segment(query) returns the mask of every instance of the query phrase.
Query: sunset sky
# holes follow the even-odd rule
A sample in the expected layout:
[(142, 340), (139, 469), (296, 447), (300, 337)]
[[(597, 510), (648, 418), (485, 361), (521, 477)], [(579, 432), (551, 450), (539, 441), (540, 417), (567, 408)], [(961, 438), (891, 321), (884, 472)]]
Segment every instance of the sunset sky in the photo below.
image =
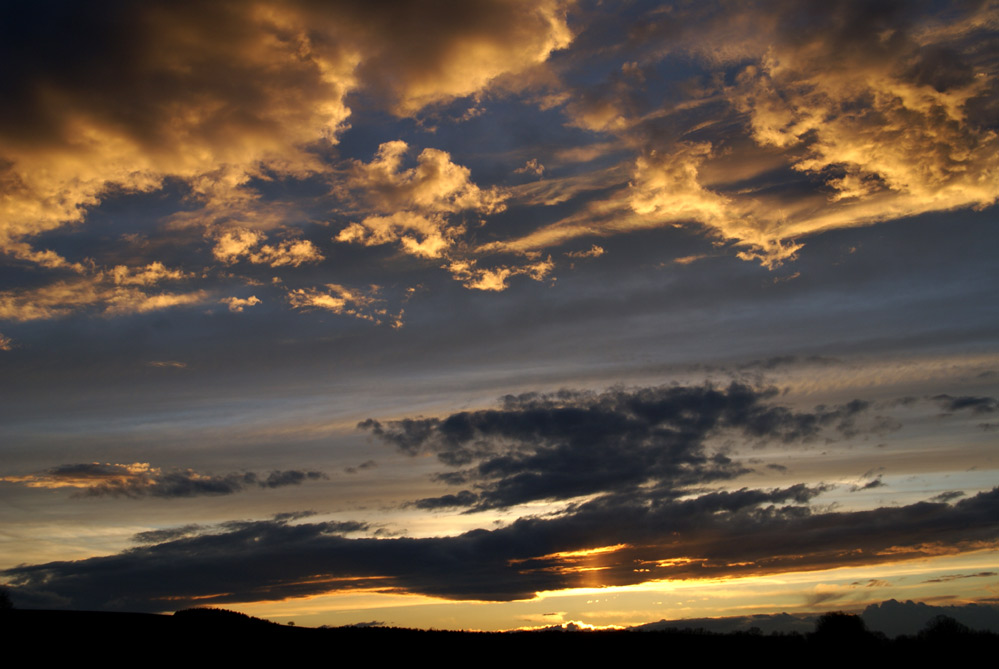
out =
[(999, 2), (618, 2), (514, 0), (391, 2), (106, 0), (0, 4), (0, 570), (17, 607), (167, 612), (207, 604), (298, 625), (370, 623), (429, 628), (504, 629), (562, 624), (633, 625), (661, 619), (858, 608), (892, 598), (940, 604), (999, 603)]

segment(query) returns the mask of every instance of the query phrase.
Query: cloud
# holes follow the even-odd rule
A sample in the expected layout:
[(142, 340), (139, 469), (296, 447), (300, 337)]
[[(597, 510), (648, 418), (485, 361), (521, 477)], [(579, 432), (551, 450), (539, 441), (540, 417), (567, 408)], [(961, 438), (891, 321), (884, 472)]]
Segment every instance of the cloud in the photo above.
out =
[(879, 488), (888, 486), (882, 481), (882, 475), (878, 475), (869, 481), (860, 484), (856, 484), (850, 487), (850, 492), (855, 492)]
[[(399, 2), (387, 13), (361, 3), (259, 2), (253, 5), (221, 4), (206, 8), (198, 3), (154, 1), (126, 7), (106, 3), (3, 9), (2, 61), (22, 64), (4, 72), (5, 110), (0, 116), (0, 222), (0, 250), (48, 268), (72, 265), (54, 251), (33, 248), (30, 240), (41, 233), (87, 219), (90, 210), (111, 194), (154, 192), (171, 179), (189, 186), (191, 200), (203, 206), (175, 217), (175, 224), (213, 226), (232, 218), (267, 228), (283, 223), (289, 214), (281, 206), (261, 203), (254, 182), (286, 177), (299, 179), (330, 172), (314, 149), (335, 142), (351, 116), (345, 97), (360, 88), (382, 99), (398, 115), (413, 115), (423, 107), (478, 92), (504, 76), (534, 68), (571, 41), (562, 3), (483, 0), (452, 7), (444, 14), (430, 12), (423, 2)], [(262, 249), (263, 262), (300, 257), (295, 248), (274, 247), (272, 254)]]
[(514, 170), (514, 174), (532, 174), (539, 177), (543, 175), (545, 168), (537, 159), (530, 159), (520, 168)]
[(163, 368), (173, 368), (182, 369), (188, 367), (187, 363), (179, 361), (152, 361), (146, 364), (149, 366)]
[(220, 302), (227, 304), (230, 311), (233, 312), (243, 312), (245, 307), (255, 306), (261, 303), (261, 300), (255, 296), (251, 296), (248, 298), (226, 297), (221, 299)]
[(519, 87), (508, 75), (523, 73), (545, 62), (553, 51), (567, 47), (573, 39), (566, 18), (567, 3), (550, 0), (505, 2), (497, 0), (479, 0), (445, 7), (417, 2), (398, 3), (389, 14), (359, 3), (357, 12), (364, 18), (353, 28), (363, 35), (377, 34), (378, 51), (360, 65), (360, 76), (375, 89), (394, 99), (394, 109), (397, 114), (409, 115), (426, 106), (473, 94), (498, 81), (505, 87)]
[[(917, 13), (903, 3), (880, 5), (848, 0), (809, 5), (781, 0), (750, 3), (726, 3), (717, 11), (695, 6), (640, 9), (627, 42), (617, 43), (623, 64), (595, 81), (590, 77), (572, 87), (563, 110), (570, 124), (603, 134), (622, 150), (635, 152), (629, 182), (603, 180), (607, 192), (553, 223), (496, 244), (495, 249), (537, 251), (583, 236), (606, 236), (680, 224), (697, 224), (719, 240), (735, 244), (739, 256), (772, 268), (793, 259), (807, 237), (827, 230), (867, 225), (932, 212), (993, 206), (999, 198), (999, 136), (995, 131), (995, 110), (999, 94), (995, 54), (980, 47), (995, 40), (998, 12), (991, 3), (970, 3), (959, 7), (922, 5)], [(672, 95), (652, 84), (670, 64), (680, 61), (697, 72)], [(579, 54), (578, 66), (585, 66), (587, 54)]]
[(14, 343), (12, 339), (0, 333), (0, 351), (10, 351), (14, 347)]
[(24, 65), (6, 76), (4, 89), (13, 92), (0, 124), (5, 168), (0, 178), (8, 188), (0, 210), (6, 223), (0, 231), (0, 246), (86, 217), (87, 211), (111, 191), (147, 192), (159, 189), (166, 177), (194, 180), (225, 165), (240, 179), (259, 172), (260, 164), (282, 174), (305, 174), (322, 169), (303, 146), (336, 133), (350, 112), (342, 102), (355, 63), (311, 40), (286, 6), (262, 4), (254, 12), (223, 4), (206, 10), (192, 4), (155, 2), (125, 8), (109, 5), (67, 6), (32, 17), (32, 9), (7, 22), (4, 59)]
[(337, 284), (326, 284), (325, 289), (315, 288), (299, 288), (288, 291), (287, 298), (293, 308), (303, 310), (325, 310), (337, 314), (343, 314), (380, 324), (387, 318), (395, 328), (402, 327), (402, 311), (393, 316), (383, 307), (378, 305), (383, 301), (377, 297), (378, 289), (375, 285), (368, 291), (348, 288)]
[(80, 490), (77, 496), (100, 497), (104, 496), (137, 498), (147, 496), (167, 498), (233, 494), (251, 486), (271, 488), (300, 484), (307, 480), (325, 479), (327, 475), (316, 471), (272, 471), (265, 479), (252, 472), (211, 475), (201, 474), (190, 469), (163, 470), (146, 463), (117, 464), (95, 463), (61, 465), (37, 474), (0, 477), (0, 481), (23, 484), (27, 487), (49, 489), (71, 488)]
[(37, 288), (0, 291), (0, 320), (26, 321), (59, 318), (78, 311), (95, 308), (107, 315), (116, 315), (146, 312), (180, 306), (189, 306), (203, 303), (208, 297), (208, 292), (201, 290), (179, 293), (168, 292), (150, 293), (143, 289), (151, 274), (148, 269), (131, 275), (116, 268), (110, 273), (99, 272), (92, 276), (56, 281)]
[(344, 472), (350, 474), (355, 474), (361, 471), (370, 469), (374, 468), (378, 466), (376, 461), (372, 460), (368, 460), (356, 466), (349, 466), (344, 468)]
[(963, 410), (968, 410), (976, 414), (986, 414), (993, 413), (999, 409), (999, 400), (991, 397), (963, 396), (953, 396), (946, 394), (942, 394), (932, 397), (945, 411), (952, 412)]
[(765, 403), (777, 392), (734, 383), (723, 389), (706, 386), (664, 386), (631, 390), (613, 389), (600, 394), (566, 389), (555, 393), (506, 396), (500, 409), (461, 412), (442, 418), (408, 418), (384, 423), (370, 418), (358, 425), (410, 456), (429, 453), (456, 470), (439, 476), (446, 483), (472, 486), (472, 490), (416, 501), (418, 508), (461, 506), (477, 510), (510, 506), (538, 500), (564, 500), (592, 494), (657, 494), (669, 496), (690, 487), (733, 478), (750, 471), (719, 452), (708, 450), (706, 438), (723, 430), (735, 430), (749, 439), (786, 442), (814, 439), (825, 427), (847, 434), (856, 429), (852, 419), (867, 409), (867, 403), (855, 401), (839, 407), (817, 407), (814, 412), (798, 412)]
[(455, 279), (463, 283), (466, 288), (483, 291), (490, 291), (497, 292), (505, 290), (508, 286), (507, 282), (512, 276), (524, 275), (528, 276), (536, 281), (540, 281), (550, 274), (555, 265), (549, 256), (546, 260), (518, 265), (502, 265), (490, 268), (481, 268), (477, 266), (477, 260), (472, 259), (464, 260), (456, 260), (450, 263), (447, 268)]
[(567, 252), (566, 256), (576, 259), (591, 258), (601, 257), (605, 252), (603, 248), (595, 244), (593, 244), (590, 249), (577, 251)]
[(261, 233), (252, 230), (236, 228), (225, 231), (219, 236), (213, 249), (214, 257), (227, 264), (232, 264), (243, 259), (255, 264), (266, 264), (272, 267), (286, 266), (297, 267), (303, 264), (321, 262), (325, 258), (310, 240), (290, 240), (274, 244), (260, 244), (266, 237)]
[(180, 280), (191, 276), (180, 270), (167, 268), (160, 262), (154, 262), (140, 268), (117, 265), (110, 272), (116, 285), (151, 286), (165, 280)]
[(945, 503), (965, 496), (964, 491), (946, 491), (932, 497), (929, 501), (938, 502), (943, 502)]
[(448, 152), (427, 148), (421, 152), (414, 167), (405, 170), (402, 165), (409, 146), (402, 140), (382, 143), (371, 163), (354, 162), (345, 193), (361, 200), (366, 206), (377, 212), (347, 226), (336, 237), (336, 241), (359, 243), (369, 246), (398, 242), (406, 253), (428, 258), (437, 258), (444, 255), (464, 229), (461, 223), (452, 223), (449, 215), (465, 211), (486, 214), (502, 211), (504, 195), (496, 188), (483, 190), (471, 181), (468, 168), (453, 163)]
[(939, 616), (948, 616), (972, 629), (994, 631), (999, 629), (999, 607), (987, 604), (970, 604), (955, 606), (936, 606), (920, 602), (907, 601), (901, 602), (892, 599), (880, 603), (867, 606), (862, 615), (869, 629), (880, 631), (892, 637), (902, 634), (912, 634), (927, 627), (929, 623)]
[[(364, 527), (332, 522), (295, 522), (289, 518), (234, 522), (210, 532), (182, 528), (177, 537), (105, 557), (13, 567), (1, 573), (24, 605), (143, 611), (173, 610), (185, 606), (282, 599), (358, 589), (421, 594), (456, 600), (504, 601), (533, 598), (537, 592), (569, 588), (635, 584), (651, 580), (716, 578), (896, 562), (995, 546), (999, 488), (952, 505), (928, 503), (851, 512), (813, 512), (805, 505), (816, 493), (802, 485), (784, 489), (717, 492), (682, 500), (594, 500), (557, 517), (520, 519), (505, 527), (432, 538), (347, 538), (342, 535)], [(237, 555), (242, 569), (230, 568)]]

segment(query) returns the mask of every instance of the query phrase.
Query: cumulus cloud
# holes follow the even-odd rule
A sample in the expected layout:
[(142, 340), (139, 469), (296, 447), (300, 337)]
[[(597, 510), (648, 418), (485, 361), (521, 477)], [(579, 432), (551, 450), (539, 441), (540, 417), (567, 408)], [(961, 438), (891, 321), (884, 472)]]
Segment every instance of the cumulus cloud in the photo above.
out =
[(269, 488), (300, 484), (305, 481), (328, 478), (321, 471), (271, 471), (266, 478), (252, 472), (233, 473), (222, 475), (201, 474), (191, 469), (164, 470), (145, 463), (116, 464), (95, 462), (61, 465), (39, 473), (19, 476), (0, 477), (0, 481), (22, 484), (28, 487), (50, 489), (70, 488), (79, 490), (77, 496), (101, 497), (107, 496), (179, 498), (206, 495), (225, 495), (239, 492), (250, 486)]
[(230, 311), (240, 313), (238, 312), (243, 312), (246, 307), (254, 306), (261, 303), (261, 300), (255, 296), (251, 296), (247, 298), (227, 297), (220, 300), (220, 302), (227, 304)]
[(325, 258), (310, 240), (290, 240), (273, 244), (261, 244), (267, 238), (264, 234), (253, 230), (236, 228), (224, 231), (219, 236), (213, 249), (214, 256), (223, 263), (232, 264), (244, 259), (255, 264), (266, 264), (272, 267), (286, 266), (297, 267), (303, 264), (320, 262)]
[(476, 290), (497, 292), (505, 290), (508, 286), (507, 282), (512, 276), (525, 275), (537, 281), (541, 281), (550, 274), (554, 267), (553, 260), (549, 257), (542, 261), (517, 265), (501, 265), (489, 268), (478, 267), (478, 261), (474, 259), (456, 260), (450, 263), (447, 268), (455, 279), (463, 283), (465, 287)]
[(459, 493), (417, 501), (418, 508), (461, 506), (477, 510), (515, 505), (538, 500), (564, 500), (592, 494), (643, 494), (674, 495), (685, 488), (733, 478), (750, 471), (721, 452), (712, 452), (705, 443), (708, 436), (722, 430), (737, 430), (750, 439), (789, 442), (815, 438), (826, 428), (848, 433), (855, 429), (853, 418), (867, 409), (867, 403), (856, 401), (837, 407), (818, 407), (814, 412), (797, 412), (767, 403), (777, 392), (734, 383), (723, 390), (709, 386), (667, 386), (630, 390), (616, 389), (600, 393), (566, 390), (551, 394), (530, 394), (504, 397), (502, 408), (458, 413), (442, 418), (408, 418), (384, 423), (370, 418), (358, 425), (411, 456), (430, 452), (454, 470), (438, 476), (445, 483), (472, 487)]
[(287, 298), (293, 308), (304, 310), (323, 310), (338, 314), (343, 314), (380, 324), (387, 320), (395, 327), (402, 327), (402, 313), (392, 315), (381, 305), (382, 301), (378, 296), (378, 288), (373, 286), (367, 291), (349, 288), (336, 284), (328, 284), (323, 288), (299, 288), (288, 291)]
[[(302, 178), (330, 172), (313, 148), (336, 141), (351, 114), (344, 97), (362, 87), (403, 116), (423, 107), (480, 91), (504, 76), (537, 66), (571, 41), (562, 3), (482, 0), (452, 6), (446, 13), (430, 12), (424, 2), (400, 2), (389, 13), (362, 3), (317, 4), (305, 1), (212, 5), (155, 1), (126, 7), (104, 3), (4, 9), (2, 20), (2, 60), (21, 64), (1, 75), (6, 104), (0, 119), (0, 250), (49, 268), (73, 265), (59, 254), (30, 244), (36, 235), (82, 220), (110, 194), (160, 190), (168, 178), (188, 185), (192, 201), (203, 206), (175, 216), (177, 225), (215, 225), (231, 219), (262, 229), (286, 222), (282, 208), (259, 202), (259, 192), (251, 182), (281, 177)], [(303, 254), (315, 258), (314, 250), (292, 245), (260, 249), (261, 262), (296, 265)]]
[(417, 158), (417, 165), (408, 169), (403, 169), (403, 160), (409, 146), (400, 140), (381, 144), (374, 159), (369, 163), (355, 162), (347, 186), (369, 208), (382, 213), (369, 215), (359, 222), (351, 223), (336, 236), (337, 241), (376, 245), (399, 242), (403, 250), (414, 255), (430, 258), (442, 257), (464, 230), (462, 222), (452, 223), (449, 215), (464, 211), (485, 214), (503, 210), (504, 195), (496, 188), (483, 190), (471, 181), (469, 168), (452, 163), (449, 153), (431, 148), (424, 149)]
[[(601, 236), (682, 223), (699, 224), (713, 235), (738, 245), (740, 257), (774, 267), (794, 257), (804, 238), (829, 229), (865, 225), (935, 211), (992, 206), (999, 196), (999, 137), (994, 130), (998, 90), (995, 54), (980, 46), (995, 39), (999, 16), (993, 3), (975, 3), (937, 8), (922, 4), (918, 13), (903, 3), (873, 4), (849, 0), (810, 5), (779, 0), (763, 0), (753, 3), (726, 3), (723, 12), (695, 6), (647, 9), (623, 49), (632, 59), (597, 83), (587, 80), (564, 109), (572, 124), (617, 138), (620, 147), (638, 147), (630, 182), (602, 197), (563, 219), (503, 244), (504, 249), (536, 251), (582, 236)], [(688, 82), (682, 98), (659, 97), (644, 73), (677, 58), (695, 62), (703, 78)], [(766, 188), (747, 180), (769, 174)]]
[(425, 106), (472, 94), (496, 82), (506, 87), (518, 87), (507, 75), (523, 73), (545, 62), (553, 51), (567, 47), (573, 39), (565, 17), (569, 3), (554, 0), (505, 2), (498, 0), (479, 0), (472, 2), (440, 5), (412, 2), (399, 3), (389, 14), (360, 2), (358, 11), (364, 20), (353, 27), (364, 35), (377, 35), (378, 51), (360, 65), (360, 75), (376, 89), (395, 99), (394, 108), (397, 114), (408, 115)]
[(514, 174), (532, 174), (541, 178), (545, 170), (544, 166), (536, 159), (530, 159), (520, 168), (514, 170)]
[(169, 269), (160, 262), (154, 262), (144, 267), (130, 267), (123, 265), (117, 265), (110, 272), (114, 283), (118, 285), (124, 285), (147, 286), (154, 285), (164, 280), (178, 280), (186, 278), (190, 275), (178, 269)]

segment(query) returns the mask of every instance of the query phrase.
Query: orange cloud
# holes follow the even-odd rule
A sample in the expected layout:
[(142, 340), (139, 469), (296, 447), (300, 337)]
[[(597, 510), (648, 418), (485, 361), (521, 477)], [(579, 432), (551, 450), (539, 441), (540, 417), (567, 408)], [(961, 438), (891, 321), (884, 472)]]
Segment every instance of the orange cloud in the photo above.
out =
[(227, 264), (232, 264), (244, 259), (255, 264), (266, 264), (272, 267), (285, 266), (297, 267), (306, 263), (320, 262), (325, 259), (318, 248), (308, 240), (294, 240), (271, 244), (260, 244), (267, 238), (264, 234), (249, 229), (236, 228), (225, 231), (217, 239), (212, 252), (217, 259)]
[(543, 261), (516, 266), (505, 265), (486, 269), (477, 266), (477, 261), (473, 259), (457, 260), (449, 264), (447, 268), (455, 279), (463, 283), (466, 288), (483, 291), (501, 292), (508, 287), (507, 282), (510, 277), (521, 275), (526, 275), (535, 280), (540, 281), (550, 274), (555, 267), (550, 257)]
[[(532, 68), (571, 41), (563, 2), (481, 0), (454, 6), (445, 16), (431, 15), (422, 2), (395, 3), (392, 12), (363, 4), (262, 0), (251, 3), (228, 3), (200, 6), (156, 1), (108, 9), (98, 6), (49, 13), (24, 25), (14, 49), (30, 50), (44, 43), (86, 57), (24, 59), (14, 73), (0, 133), (0, 251), (51, 268), (72, 264), (52, 251), (32, 248), (31, 239), (41, 233), (82, 221), (109, 193), (158, 191), (168, 177), (190, 185), (192, 199), (204, 206), (174, 216), (175, 225), (216, 225), (240, 219), (243, 227), (266, 228), (289, 222), (282, 206), (251, 206), (258, 197), (249, 180), (285, 176), (300, 178), (330, 171), (311, 148), (335, 142), (351, 116), (344, 97), (363, 85), (384, 98), (397, 114), (410, 115), (427, 105), (478, 92), (503, 76)], [(263, 263), (297, 265), (302, 257), (315, 255), (300, 246), (261, 251)], [(446, 154), (428, 152), (419, 169), (446, 167)], [(78, 13), (86, 14), (87, 31), (79, 31)]]
[(230, 311), (233, 312), (243, 312), (246, 306), (254, 306), (261, 303), (261, 300), (255, 296), (251, 296), (248, 298), (226, 297), (221, 299), (220, 302), (227, 304)]
[(146, 312), (178, 306), (190, 306), (204, 302), (208, 295), (204, 290), (181, 293), (164, 292), (152, 294), (136, 286), (116, 284), (115, 277), (122, 275), (113, 273), (108, 274), (100, 273), (94, 276), (57, 281), (38, 288), (6, 291), (0, 292), (0, 320), (25, 321), (58, 318), (89, 308), (100, 307), (105, 315), (116, 315)]
[[(634, 96), (648, 85), (636, 63), (628, 63), (605, 83), (571, 97), (564, 107), (571, 124), (617, 137), (614, 147), (639, 149), (629, 185), (556, 222), (515, 239), (487, 245), (481, 251), (537, 251), (583, 236), (604, 236), (681, 223), (695, 223), (742, 248), (738, 256), (773, 267), (793, 257), (806, 237), (831, 229), (858, 226), (935, 211), (988, 207), (999, 201), (999, 139), (988, 114), (998, 94), (992, 59), (980, 57), (980, 36), (999, 26), (999, 10), (992, 4), (970, 6), (958, 12), (912, 19), (843, 2), (808, 8), (776, 1), (730, 7), (723, 20), (680, 9), (649, 14), (643, 34), (649, 43), (646, 58), (651, 62), (681, 54), (699, 60), (707, 69), (738, 68), (734, 84), (707, 84), (688, 100), (649, 110), (636, 105)], [(736, 173), (751, 170), (755, 163), (758, 173), (785, 165), (825, 185), (808, 193), (726, 189)], [(581, 191), (556, 182), (519, 187), (513, 197), (543, 192), (522, 201), (561, 202)], [(743, 124), (750, 143), (708, 131), (716, 123)], [(702, 108), (694, 123), (689, 111)]]
[(504, 210), (505, 195), (497, 188), (482, 190), (471, 179), (470, 169), (452, 162), (449, 153), (428, 147), (418, 155), (416, 165), (408, 169), (403, 167), (403, 159), (409, 147), (402, 140), (382, 143), (370, 164), (355, 161), (344, 195), (360, 198), (367, 207), (385, 215), (373, 214), (350, 224), (335, 237), (336, 241), (359, 243), (369, 246), (398, 242), (406, 253), (427, 258), (443, 257), (464, 229), (461, 223), (452, 223), (449, 215), (465, 211), (487, 214)]
[(312, 310), (319, 309), (329, 311), (335, 314), (343, 314), (380, 324), (386, 319), (391, 319), (393, 327), (401, 327), (401, 312), (393, 317), (384, 307), (377, 306), (383, 302), (377, 295), (378, 288), (373, 285), (369, 291), (352, 289), (336, 284), (326, 284), (325, 289), (317, 288), (301, 288), (288, 291), (287, 298), (292, 307), (301, 310)]

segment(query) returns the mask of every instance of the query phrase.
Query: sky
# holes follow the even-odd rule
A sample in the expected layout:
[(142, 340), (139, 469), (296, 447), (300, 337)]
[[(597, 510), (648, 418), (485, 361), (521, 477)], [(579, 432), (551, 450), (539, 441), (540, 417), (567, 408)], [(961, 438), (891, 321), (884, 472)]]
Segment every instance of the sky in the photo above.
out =
[(999, 275), (997, 271), (999, 171), (999, 2), (593, 2), (580, 0), (103, 2), (2, 3), (0, 135), (0, 581), (22, 607), (165, 612), (205, 604), (299, 625), (378, 623), (421, 628), (506, 629), (563, 624), (614, 626), (668, 619), (853, 610), (893, 598), (941, 606), (999, 603)]

